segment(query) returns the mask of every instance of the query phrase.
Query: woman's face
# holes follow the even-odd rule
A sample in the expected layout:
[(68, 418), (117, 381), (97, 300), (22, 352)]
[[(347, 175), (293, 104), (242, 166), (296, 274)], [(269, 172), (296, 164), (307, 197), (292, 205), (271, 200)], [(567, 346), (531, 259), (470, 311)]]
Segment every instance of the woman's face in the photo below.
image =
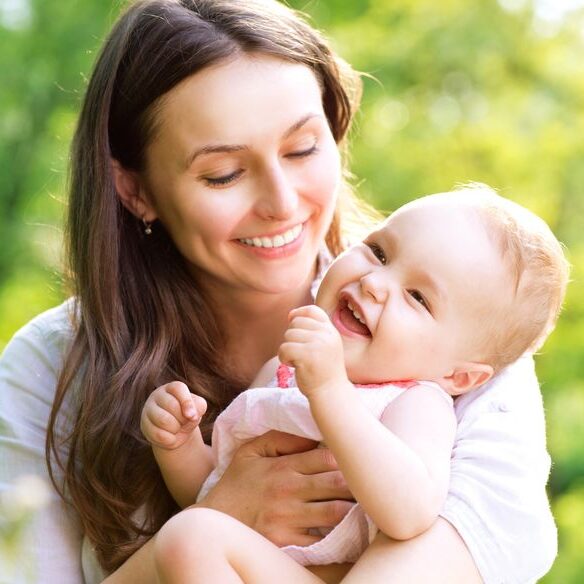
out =
[(323, 110), (320, 86), (309, 67), (261, 55), (245, 55), (203, 70), (182, 82), (164, 97), (157, 115), (154, 137), (147, 150), (147, 164), (141, 183), (150, 206), (146, 219), (158, 218), (170, 234), (176, 245), (202, 283), (212, 289), (252, 290), (268, 293), (280, 293), (298, 288), (311, 280), (316, 256), (331, 222), (340, 178), (339, 154)]

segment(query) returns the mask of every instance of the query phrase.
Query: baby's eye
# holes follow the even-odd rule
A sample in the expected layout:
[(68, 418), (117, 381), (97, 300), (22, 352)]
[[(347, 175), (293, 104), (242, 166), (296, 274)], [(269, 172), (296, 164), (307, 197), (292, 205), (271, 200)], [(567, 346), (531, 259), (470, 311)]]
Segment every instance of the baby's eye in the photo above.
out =
[(374, 255), (379, 261), (383, 265), (387, 265), (387, 258), (384, 251), (380, 246), (375, 243), (369, 242), (364, 242), (371, 250)]
[(417, 290), (408, 290), (408, 292), (414, 300), (420, 304), (429, 312), (431, 312), (430, 307), (428, 303), (422, 294)]

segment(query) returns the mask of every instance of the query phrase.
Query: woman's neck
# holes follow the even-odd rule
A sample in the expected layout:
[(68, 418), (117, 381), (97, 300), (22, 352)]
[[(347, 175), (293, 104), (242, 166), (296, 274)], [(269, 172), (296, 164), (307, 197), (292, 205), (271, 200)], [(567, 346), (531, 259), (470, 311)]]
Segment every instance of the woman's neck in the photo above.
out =
[(211, 296), (226, 339), (225, 362), (230, 369), (247, 384), (251, 382), (262, 365), (276, 354), (288, 324), (288, 315), (291, 309), (313, 302), (310, 289), (313, 282), (309, 281), (304, 285), (285, 293), (273, 294), (258, 292), (243, 292), (239, 290), (214, 289)]

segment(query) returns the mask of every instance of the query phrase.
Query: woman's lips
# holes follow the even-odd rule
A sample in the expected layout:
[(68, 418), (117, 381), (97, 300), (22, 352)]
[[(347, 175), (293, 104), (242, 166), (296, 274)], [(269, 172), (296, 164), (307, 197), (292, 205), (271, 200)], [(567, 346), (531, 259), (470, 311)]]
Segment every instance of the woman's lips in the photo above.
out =
[(278, 247), (259, 247), (254, 245), (250, 245), (240, 240), (233, 240), (238, 246), (248, 251), (257, 257), (260, 257), (264, 259), (277, 259), (289, 257), (297, 253), (302, 247), (307, 233), (306, 223), (301, 224), (301, 229), (295, 240)]

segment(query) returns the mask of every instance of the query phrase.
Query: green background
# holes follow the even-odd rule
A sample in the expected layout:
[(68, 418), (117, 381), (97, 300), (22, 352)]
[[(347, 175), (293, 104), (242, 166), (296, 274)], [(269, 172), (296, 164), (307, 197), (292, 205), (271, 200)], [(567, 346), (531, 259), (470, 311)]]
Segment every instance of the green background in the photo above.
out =
[[(316, 26), (324, 30), (342, 56), (366, 76), (363, 106), (352, 132), (352, 167), (361, 194), (385, 212), (418, 195), (450, 189), (460, 182), (483, 181), (543, 216), (566, 246), (574, 270), (562, 320), (537, 360), (547, 412), (549, 448), (554, 461), (549, 490), (560, 536), (560, 554), (544, 583), (573, 584), (584, 582), (584, 363), (584, 290), (582, 285), (584, 248), (584, 18), (581, 0), (473, 0), (324, 0), (290, 3), (310, 14)], [(101, 0), (0, 0), (0, 350), (22, 324), (39, 312), (59, 302), (65, 296), (61, 282), (61, 224), (64, 208), (68, 148), (83, 91), (97, 48), (123, 4)]]

